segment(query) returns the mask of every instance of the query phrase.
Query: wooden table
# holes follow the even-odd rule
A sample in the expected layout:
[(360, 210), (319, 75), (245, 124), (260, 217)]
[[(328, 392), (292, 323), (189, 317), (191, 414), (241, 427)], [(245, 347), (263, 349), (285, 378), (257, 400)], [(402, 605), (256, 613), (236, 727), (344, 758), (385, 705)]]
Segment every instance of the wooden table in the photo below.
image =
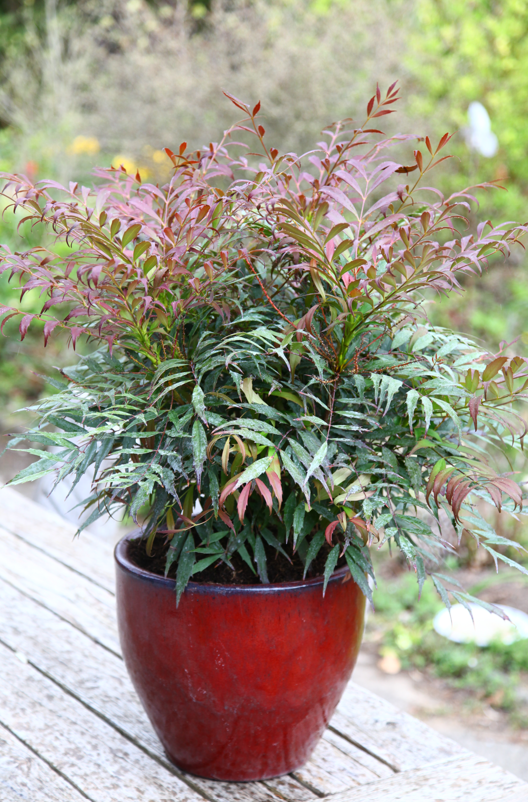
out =
[(374, 695), (351, 683), (312, 759), (296, 773), (264, 782), (236, 784), (208, 781), (180, 772), (168, 761), (133, 690), (121, 657), (114, 610), (114, 572), (111, 544), (86, 532), (73, 542), (74, 527), (11, 489), (0, 489), (0, 801), (59, 802), (126, 802), (198, 802), (205, 799), (215, 802), (307, 802), (329, 796), (336, 802), (423, 802), (441, 800), (528, 802), (528, 784), (469, 752)]

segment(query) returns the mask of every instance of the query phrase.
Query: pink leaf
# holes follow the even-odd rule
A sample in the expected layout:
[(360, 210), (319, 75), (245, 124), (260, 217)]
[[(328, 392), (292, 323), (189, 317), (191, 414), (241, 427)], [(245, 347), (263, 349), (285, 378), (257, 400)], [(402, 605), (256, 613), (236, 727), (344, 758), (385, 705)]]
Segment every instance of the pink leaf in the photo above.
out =
[(483, 395), (478, 397), (474, 396), (469, 400), (469, 411), (475, 427), (475, 431), (477, 431), (477, 422), (478, 412), (480, 404), (483, 399)]
[(270, 470), (266, 472), (266, 474), (271, 486), (277, 499), (279, 508), (280, 509), (282, 502), (283, 497), (282, 486), (280, 478), (274, 470)]
[(335, 529), (339, 524), (339, 521), (333, 521), (333, 522), (329, 524), (326, 528), (325, 533), (325, 538), (330, 545), (332, 545), (332, 539), (333, 533)]
[(252, 483), (248, 482), (244, 487), (240, 493), (237, 505), (238, 514), (241, 523), (243, 523), (245, 513), (248, 501), (249, 496), (251, 492), (251, 487)]
[(264, 499), (270, 511), (272, 511), (272, 498), (270, 490), (266, 486), (261, 480), (257, 478), (256, 480), (257, 487), (259, 491)]

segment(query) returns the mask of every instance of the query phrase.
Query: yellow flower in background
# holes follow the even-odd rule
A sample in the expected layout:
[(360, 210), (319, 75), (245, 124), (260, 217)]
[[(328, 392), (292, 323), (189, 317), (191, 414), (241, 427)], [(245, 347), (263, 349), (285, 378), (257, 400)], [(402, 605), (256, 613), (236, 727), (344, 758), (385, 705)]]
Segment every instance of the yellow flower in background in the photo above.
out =
[(82, 135), (78, 135), (67, 149), (67, 153), (74, 155), (96, 155), (100, 150), (100, 143), (96, 137), (86, 137)]
[(112, 166), (116, 168), (123, 166), (128, 174), (134, 176), (139, 171), (142, 179), (147, 178), (151, 174), (147, 167), (138, 165), (131, 159), (119, 153), (112, 161)]
[(167, 154), (162, 150), (155, 150), (151, 153), (153, 161), (157, 164), (162, 164), (167, 162), (168, 158)]
[(121, 154), (117, 154), (112, 160), (112, 166), (116, 168), (123, 166), (129, 175), (133, 175), (137, 172), (138, 168), (134, 161), (126, 156)]

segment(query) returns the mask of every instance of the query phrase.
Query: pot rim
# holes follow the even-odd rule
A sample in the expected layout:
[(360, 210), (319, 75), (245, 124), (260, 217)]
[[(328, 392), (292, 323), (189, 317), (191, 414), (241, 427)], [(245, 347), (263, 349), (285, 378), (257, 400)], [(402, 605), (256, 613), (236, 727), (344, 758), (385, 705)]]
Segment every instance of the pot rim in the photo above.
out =
[[(297, 580), (281, 583), (275, 583), (248, 585), (197, 582), (189, 581), (185, 591), (189, 590), (195, 592), (206, 592), (210, 591), (228, 593), (266, 593), (300, 589), (304, 587), (313, 587), (322, 586), (324, 582), (324, 577), (320, 576), (311, 579)], [(129, 541), (138, 537), (138, 530), (129, 533), (119, 540), (114, 549), (114, 557), (117, 564), (123, 570), (145, 580), (173, 590), (175, 585), (174, 579), (158, 575), (137, 566), (130, 560), (127, 553)], [(346, 566), (334, 571), (329, 580), (329, 584), (338, 581), (353, 581), (349, 568)]]

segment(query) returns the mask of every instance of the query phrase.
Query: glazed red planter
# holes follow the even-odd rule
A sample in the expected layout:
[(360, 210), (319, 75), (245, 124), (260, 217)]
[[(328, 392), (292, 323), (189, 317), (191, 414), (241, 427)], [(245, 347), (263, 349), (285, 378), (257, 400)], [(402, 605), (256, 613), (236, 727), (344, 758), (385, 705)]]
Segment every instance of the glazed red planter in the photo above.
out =
[(129, 535), (116, 546), (118, 624), (124, 659), (136, 690), (169, 758), (176, 766), (197, 776), (227, 781), (244, 781), (264, 779), (293, 771), (306, 762), (333, 713), (351, 675), (360, 645), (363, 627), (365, 598), (346, 568), (333, 573), (323, 599), (323, 578), (279, 584), (242, 586), (189, 583), (177, 608), (173, 581), (137, 568), (127, 557)]

